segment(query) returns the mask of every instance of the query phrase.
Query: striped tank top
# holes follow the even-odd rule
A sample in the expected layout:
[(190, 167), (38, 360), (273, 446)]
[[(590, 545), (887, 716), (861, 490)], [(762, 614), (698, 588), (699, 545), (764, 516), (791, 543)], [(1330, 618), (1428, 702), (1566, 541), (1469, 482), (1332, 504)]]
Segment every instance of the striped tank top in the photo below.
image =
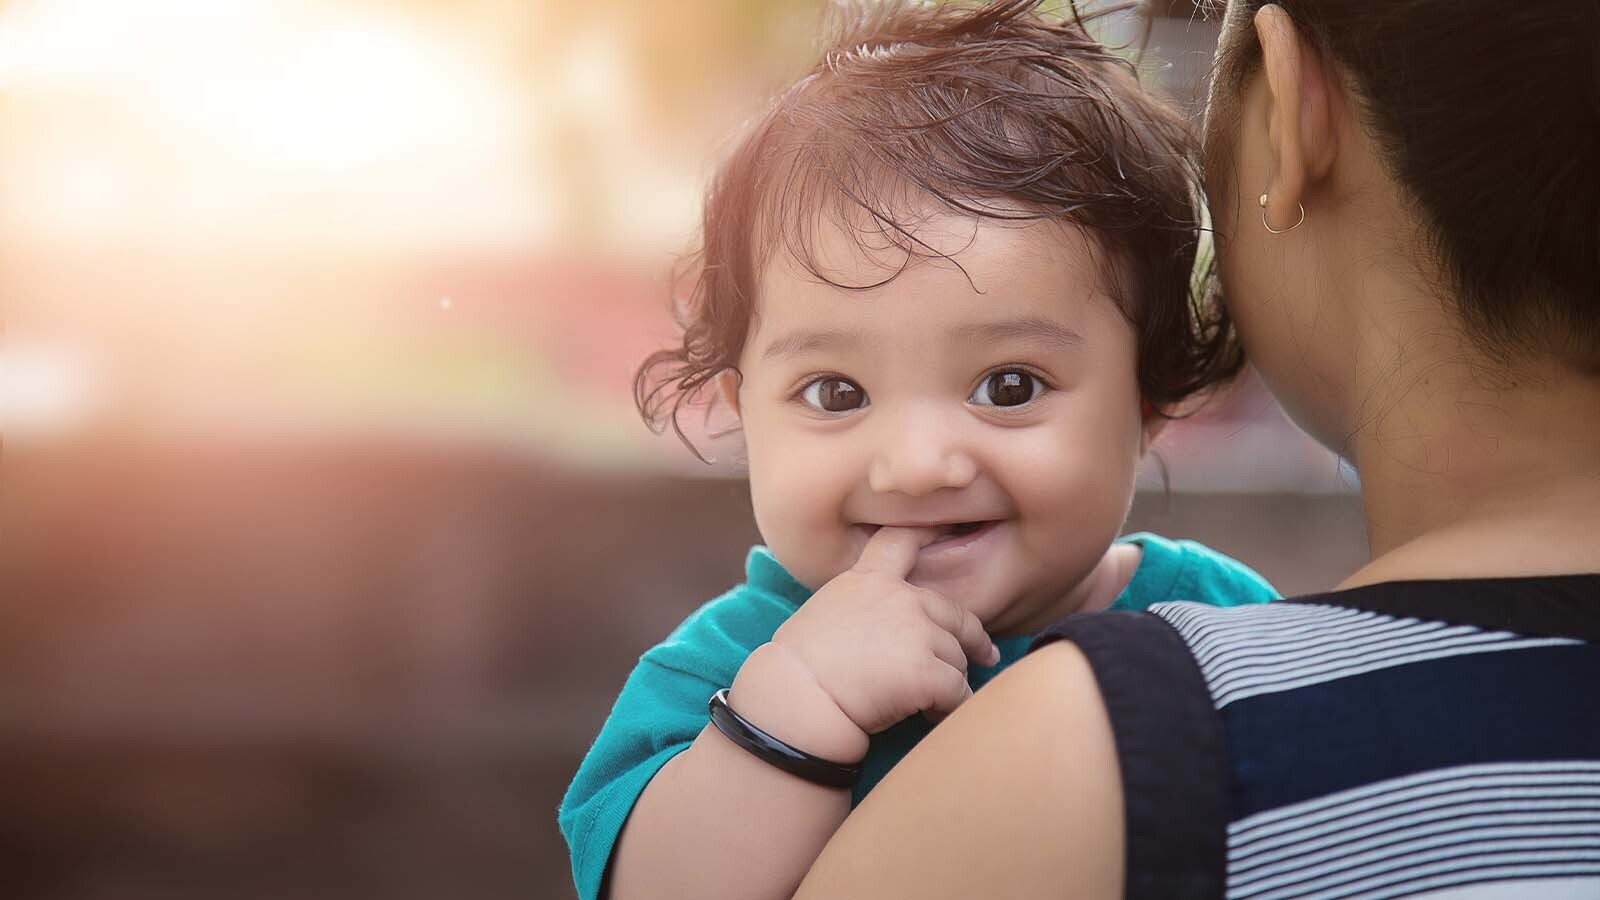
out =
[(1600, 582), (1600, 574), (1554, 577), (1395, 582), (1250, 607), (1225, 608), (1182, 602), (1154, 605), (1147, 613), (1102, 613), (1069, 617), (1048, 630), (1038, 641), (1073, 640), (1091, 662), (1110, 716), (1124, 785), (1127, 898), (1229, 897), (1250, 900), (1289, 898), (1600, 898)]

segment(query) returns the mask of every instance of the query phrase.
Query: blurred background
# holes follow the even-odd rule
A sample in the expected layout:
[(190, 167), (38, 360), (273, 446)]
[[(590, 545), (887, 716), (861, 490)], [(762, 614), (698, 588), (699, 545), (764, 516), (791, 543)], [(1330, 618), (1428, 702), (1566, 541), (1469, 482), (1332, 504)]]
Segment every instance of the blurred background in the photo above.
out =
[[(734, 444), (716, 445), (711, 467), (640, 425), (629, 392), (633, 364), (671, 338), (667, 279), (676, 255), (691, 247), (700, 191), (729, 134), (809, 63), (819, 0), (706, 0), (616, 5), (549, 0), (0, 0), (0, 797), (0, 865), (10, 898), (570, 897), (565, 848), (554, 824), (558, 799), (634, 659), (693, 608), (736, 581), (754, 532)], [(1260, 387), (1248, 379), (1229, 397), (1166, 433), (1129, 525), (1207, 541), (1255, 566), (1288, 593), (1327, 588), (1365, 556), (1352, 476), (1288, 425)], [(1138, 63), (1151, 82), (1197, 113), (1216, 30), (1182, 0), (1105, 21), (1108, 41), (1149, 40)]]

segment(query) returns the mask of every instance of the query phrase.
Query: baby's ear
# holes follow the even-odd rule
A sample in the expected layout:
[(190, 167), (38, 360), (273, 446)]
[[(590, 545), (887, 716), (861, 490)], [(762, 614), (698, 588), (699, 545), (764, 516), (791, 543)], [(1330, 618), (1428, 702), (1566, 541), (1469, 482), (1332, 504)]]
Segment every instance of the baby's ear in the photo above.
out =
[(1139, 454), (1141, 458), (1147, 454), (1156, 439), (1169, 421), (1163, 411), (1147, 401), (1141, 403), (1141, 436)]
[(718, 373), (714, 378), (717, 396), (735, 416), (740, 416), (739, 388), (742, 378), (737, 369), (727, 368)]

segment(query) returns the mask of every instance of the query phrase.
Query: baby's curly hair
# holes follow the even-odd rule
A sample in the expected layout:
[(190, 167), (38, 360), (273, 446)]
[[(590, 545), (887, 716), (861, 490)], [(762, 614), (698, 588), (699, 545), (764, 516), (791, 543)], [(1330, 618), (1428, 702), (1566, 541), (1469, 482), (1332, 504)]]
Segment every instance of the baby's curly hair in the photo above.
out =
[(831, 280), (815, 262), (814, 233), (826, 224), (843, 229), (864, 252), (905, 251), (902, 269), (918, 256), (942, 256), (914, 236), (919, 198), (973, 219), (1061, 222), (1091, 234), (1113, 297), (1137, 334), (1138, 378), (1143, 401), (1160, 412), (1229, 379), (1242, 366), (1242, 352), (1217, 292), (1209, 253), (1197, 261), (1205, 228), (1196, 137), (1176, 111), (1141, 88), (1132, 65), (1089, 36), (1084, 22), (1133, 3), (1082, 15), (1073, 5), (1064, 16), (1045, 15), (1038, 0), (998, 0), (977, 7), (888, 0), (837, 6), (830, 12), (819, 62), (776, 100), (720, 164), (705, 199), (700, 246), (683, 271), (686, 289), (673, 304), (682, 342), (646, 357), (635, 375), (635, 401), (645, 422), (659, 433), (670, 427), (699, 455), (680, 427), (679, 415), (719, 373), (736, 369), (755, 309), (761, 271), (780, 249), (819, 280), (844, 289), (872, 289)]

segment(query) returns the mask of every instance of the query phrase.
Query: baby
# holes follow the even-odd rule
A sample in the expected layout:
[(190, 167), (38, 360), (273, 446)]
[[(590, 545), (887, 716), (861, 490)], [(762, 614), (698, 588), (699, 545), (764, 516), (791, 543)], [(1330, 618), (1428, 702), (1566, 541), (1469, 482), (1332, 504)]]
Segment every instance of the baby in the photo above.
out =
[(1228, 321), (1193, 276), (1202, 225), (1190, 137), (1180, 118), (1140, 88), (1128, 65), (1086, 35), (1080, 19), (1051, 19), (1026, 0), (969, 8), (898, 2), (842, 12), (820, 63), (779, 98), (721, 166), (705, 201), (701, 252), (679, 346), (647, 359), (637, 381), (641, 410), (654, 426), (674, 425), (682, 404), (704, 393), (736, 413), (747, 452), (754, 515), (766, 545), (749, 551), (745, 583), (702, 607), (638, 662), (559, 811), (580, 897), (788, 897), (846, 814), (939, 720), (1026, 651), (1031, 635), (1068, 613), (1187, 600), (1223, 605), (1265, 602), (1277, 594), (1249, 568), (1199, 545), (1143, 534), (1117, 539), (1132, 501), (1137, 463), (1177, 405), (1227, 379), (1241, 364)]

